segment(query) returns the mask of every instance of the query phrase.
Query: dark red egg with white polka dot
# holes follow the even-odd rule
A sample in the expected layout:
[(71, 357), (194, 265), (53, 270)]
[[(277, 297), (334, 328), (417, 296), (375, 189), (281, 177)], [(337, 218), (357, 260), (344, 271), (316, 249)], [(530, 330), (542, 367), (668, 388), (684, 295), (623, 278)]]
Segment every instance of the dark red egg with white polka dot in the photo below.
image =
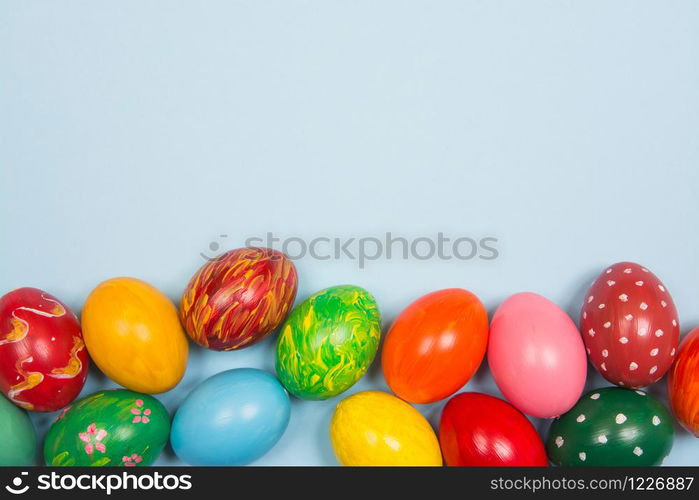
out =
[(585, 296), (580, 322), (581, 330), (591, 363), (607, 380), (619, 386), (636, 389), (657, 382), (669, 369), (677, 352), (680, 332), (677, 312), (671, 296), (661, 281), (645, 267), (629, 262), (620, 262), (609, 267), (596, 279)]

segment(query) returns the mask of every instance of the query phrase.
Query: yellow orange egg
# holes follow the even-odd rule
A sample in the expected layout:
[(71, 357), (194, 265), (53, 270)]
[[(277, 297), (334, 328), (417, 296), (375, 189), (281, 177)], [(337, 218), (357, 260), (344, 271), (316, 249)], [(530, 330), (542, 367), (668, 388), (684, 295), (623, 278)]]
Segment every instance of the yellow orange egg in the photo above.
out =
[(168, 391), (178, 383), (184, 374), (188, 355), (188, 344), (174, 305), (164, 294), (150, 284), (134, 278), (114, 278), (99, 284), (91, 293), (87, 299), (82, 312), (82, 323), (84, 340), (91, 358), (106, 375), (119, 384), (133, 391), (153, 394)]
[(433, 429), (424, 417), (411, 405), (387, 393), (376, 391), (367, 391), (352, 395), (342, 400), (337, 406), (330, 425), (330, 434), (332, 445), (339, 462), (343, 465), (354, 466), (442, 466), (442, 458), (439, 444)]

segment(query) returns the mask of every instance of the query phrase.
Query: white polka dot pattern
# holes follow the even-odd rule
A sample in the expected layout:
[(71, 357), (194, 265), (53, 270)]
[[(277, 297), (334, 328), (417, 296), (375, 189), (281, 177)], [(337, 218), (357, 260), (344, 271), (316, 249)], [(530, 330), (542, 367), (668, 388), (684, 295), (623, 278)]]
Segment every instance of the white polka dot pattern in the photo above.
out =
[(590, 466), (647, 466), (660, 464), (672, 446), (674, 427), (670, 414), (662, 403), (643, 391), (608, 387), (591, 391), (582, 397), (573, 408), (553, 421), (550, 428), (546, 446), (550, 461), (556, 465), (579, 465), (583, 462)]
[(621, 262), (608, 267), (596, 280), (587, 292), (581, 312), (580, 330), (587, 333), (583, 337), (591, 362), (606, 379), (615, 384), (632, 389), (646, 386), (656, 381), (666, 373), (672, 363), (679, 341), (679, 327), (675, 305), (667, 289), (654, 274), (644, 267), (630, 262)]

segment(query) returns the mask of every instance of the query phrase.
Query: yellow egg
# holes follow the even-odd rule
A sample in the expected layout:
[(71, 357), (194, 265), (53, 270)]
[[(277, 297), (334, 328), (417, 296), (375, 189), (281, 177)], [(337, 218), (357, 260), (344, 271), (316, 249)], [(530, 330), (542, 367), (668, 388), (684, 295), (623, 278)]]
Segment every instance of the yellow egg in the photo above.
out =
[(114, 278), (99, 284), (88, 297), (82, 312), (83, 337), (91, 358), (108, 377), (124, 387), (133, 391), (151, 394), (165, 392), (177, 385), (184, 373), (188, 355), (188, 344), (174, 305), (164, 294), (146, 282), (132, 278)]
[(442, 466), (442, 458), (438, 440), (431, 426), (423, 416), (411, 405), (387, 393), (376, 391), (367, 391), (352, 395), (342, 400), (337, 406), (330, 425), (330, 437), (337, 458), (342, 465), (355, 466)]

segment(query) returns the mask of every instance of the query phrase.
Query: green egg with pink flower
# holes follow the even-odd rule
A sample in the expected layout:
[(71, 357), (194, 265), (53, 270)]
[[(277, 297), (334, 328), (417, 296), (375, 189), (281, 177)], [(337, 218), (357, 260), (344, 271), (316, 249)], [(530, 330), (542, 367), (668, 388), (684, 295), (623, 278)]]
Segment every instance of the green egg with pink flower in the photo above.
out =
[(50, 428), (44, 443), (44, 459), (48, 466), (124, 466), (129, 467), (151, 465), (158, 457), (167, 443), (170, 430), (170, 418), (164, 406), (152, 396), (121, 389), (100, 391), (87, 396), (64, 408)]

